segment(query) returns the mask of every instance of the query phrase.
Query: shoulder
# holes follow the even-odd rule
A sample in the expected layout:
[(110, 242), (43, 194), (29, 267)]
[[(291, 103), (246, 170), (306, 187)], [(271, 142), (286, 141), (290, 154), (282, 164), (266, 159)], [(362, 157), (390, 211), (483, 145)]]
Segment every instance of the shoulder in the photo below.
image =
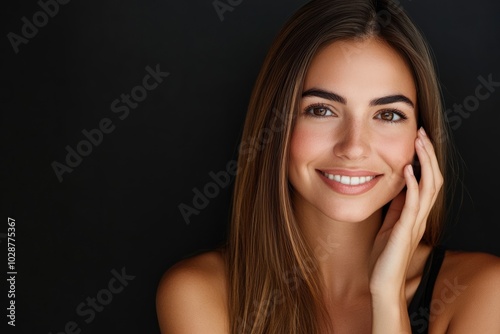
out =
[(431, 304), (431, 322), (435, 318), (441, 318), (441, 324), (446, 323), (447, 333), (459, 334), (464, 333), (500, 333), (500, 257), (484, 252), (471, 252), (448, 250), (444, 260), (434, 288)]
[(208, 251), (180, 261), (168, 269), (162, 276), (157, 287), (156, 298), (156, 308), (161, 334), (182, 334), (186, 333), (193, 334), (228, 333), (227, 308), (227, 295), (225, 265), (222, 251)]

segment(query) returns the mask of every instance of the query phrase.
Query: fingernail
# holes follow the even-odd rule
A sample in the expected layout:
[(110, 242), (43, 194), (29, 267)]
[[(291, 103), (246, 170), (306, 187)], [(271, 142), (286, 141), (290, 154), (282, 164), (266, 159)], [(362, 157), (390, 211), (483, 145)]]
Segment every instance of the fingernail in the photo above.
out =
[(417, 137), (416, 141), (419, 146), (423, 147), (424, 145), (422, 139), (418, 138)]
[(413, 169), (412, 165), (407, 165), (407, 169), (410, 174), (413, 175), (414, 175)]
[(424, 136), (426, 136), (426, 133), (423, 127), (420, 127), (419, 132), (420, 130), (420, 133)]

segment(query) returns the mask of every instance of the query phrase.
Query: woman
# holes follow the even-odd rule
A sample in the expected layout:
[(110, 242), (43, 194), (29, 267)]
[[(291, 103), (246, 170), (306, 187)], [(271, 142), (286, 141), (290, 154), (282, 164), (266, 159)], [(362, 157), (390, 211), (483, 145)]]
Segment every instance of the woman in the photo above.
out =
[(450, 201), (445, 195), (453, 194), (450, 169), (453, 165), (438, 83), (431, 55), (424, 39), (403, 10), (391, 2), (372, 0), (311, 0), (289, 20), (275, 40), (258, 76), (248, 109), (238, 161), (238, 171), (235, 183), (230, 231), (227, 246), (183, 260), (168, 270), (158, 286), (157, 311), (162, 334), (263, 333), (478, 333), (487, 334), (500, 333), (500, 261), (496, 256), (478, 252), (459, 252), (444, 249), (440, 244), (440, 235)]

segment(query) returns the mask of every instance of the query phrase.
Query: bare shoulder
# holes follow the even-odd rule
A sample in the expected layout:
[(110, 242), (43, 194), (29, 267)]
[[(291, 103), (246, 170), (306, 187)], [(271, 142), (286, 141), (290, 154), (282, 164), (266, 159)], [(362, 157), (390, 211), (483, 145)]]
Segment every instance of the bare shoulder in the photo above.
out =
[(159, 282), (156, 295), (156, 308), (161, 334), (195, 334), (199, 333), (208, 334), (215, 334), (228, 333), (226, 273), (223, 254), (219, 251), (208, 251), (180, 261), (168, 269), (162, 276)]
[(476, 333), (489, 334), (500, 333), (500, 257), (492, 254), (481, 252), (469, 252), (448, 250), (436, 281), (431, 304), (431, 322), (436, 319), (434, 329), (430, 333), (451, 333), (455, 334)]

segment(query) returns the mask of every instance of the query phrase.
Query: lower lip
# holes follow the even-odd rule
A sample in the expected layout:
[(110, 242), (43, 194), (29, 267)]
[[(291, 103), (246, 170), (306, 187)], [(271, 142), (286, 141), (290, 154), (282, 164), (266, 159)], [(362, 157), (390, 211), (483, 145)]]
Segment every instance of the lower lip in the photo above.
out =
[(368, 191), (376, 185), (379, 180), (379, 176), (375, 176), (371, 181), (358, 185), (347, 185), (330, 179), (324, 175), (322, 171), (317, 171), (323, 181), (334, 191), (341, 194), (352, 195), (357, 195), (362, 194)]

